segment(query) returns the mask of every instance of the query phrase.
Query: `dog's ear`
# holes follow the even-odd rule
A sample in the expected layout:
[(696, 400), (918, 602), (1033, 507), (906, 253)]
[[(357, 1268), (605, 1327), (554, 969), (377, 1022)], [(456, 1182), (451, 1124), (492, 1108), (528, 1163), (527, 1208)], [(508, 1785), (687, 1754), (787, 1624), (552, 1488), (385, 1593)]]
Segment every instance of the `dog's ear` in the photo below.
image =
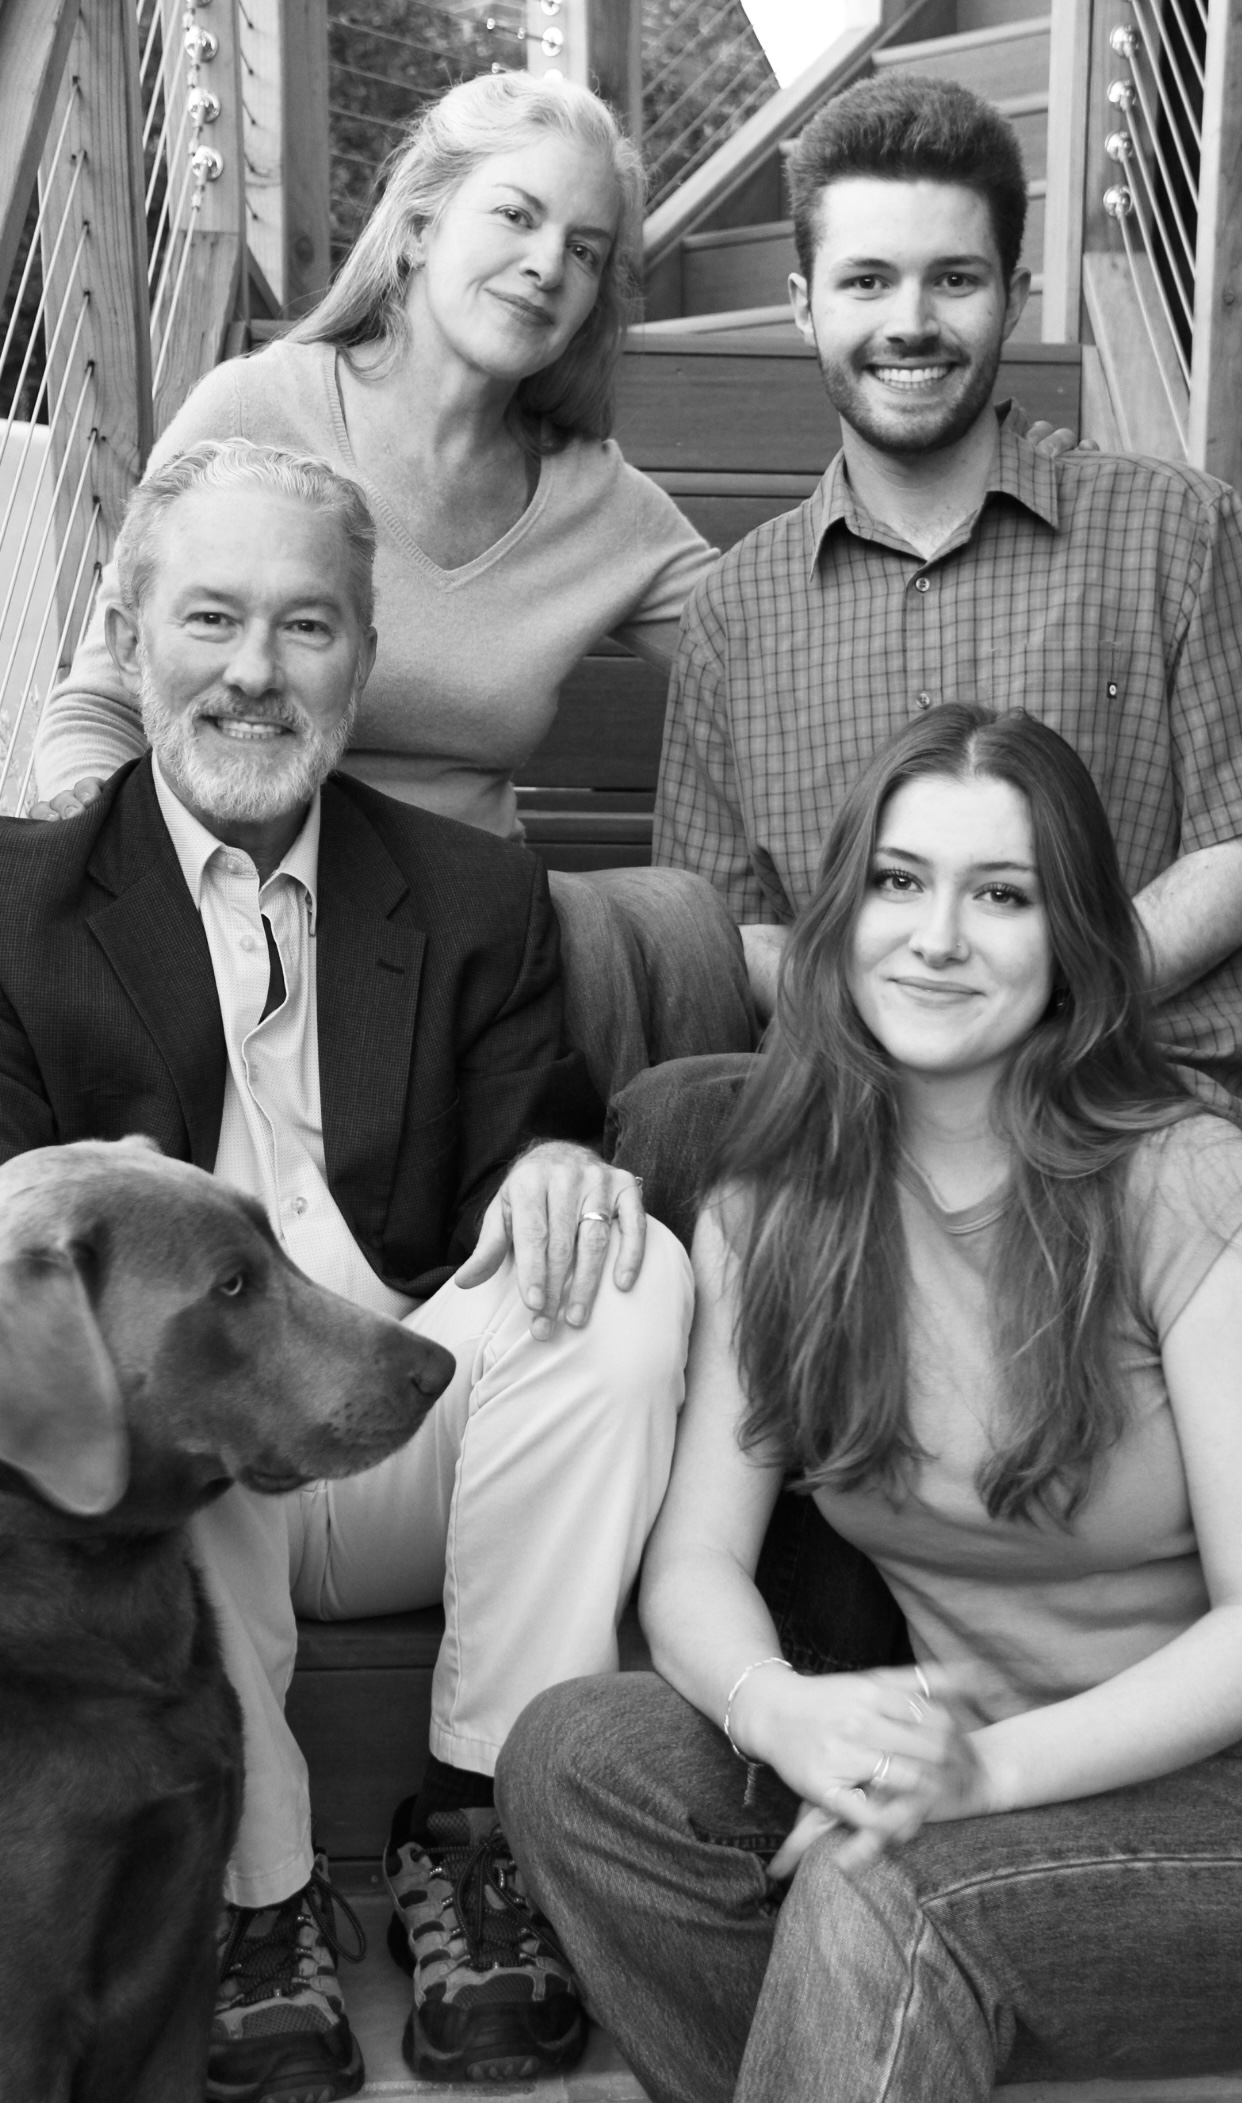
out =
[(128, 1479), (128, 1444), (122, 1402), (116, 1377), (77, 1267), (68, 1252), (56, 1248), (9, 1252), (0, 1257), (0, 1459), (25, 1475), (50, 1502), (71, 1513), (95, 1516), (111, 1510), (123, 1497)]

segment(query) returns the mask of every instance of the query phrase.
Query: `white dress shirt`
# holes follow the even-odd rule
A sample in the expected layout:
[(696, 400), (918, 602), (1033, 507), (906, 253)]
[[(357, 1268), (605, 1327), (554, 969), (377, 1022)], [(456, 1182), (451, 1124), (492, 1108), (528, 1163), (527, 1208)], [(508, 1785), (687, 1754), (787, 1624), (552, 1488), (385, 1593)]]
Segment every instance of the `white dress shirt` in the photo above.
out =
[[(314, 1281), (373, 1311), (400, 1318), (418, 1304), (388, 1287), (366, 1261), (328, 1188), (323, 1141), (317, 1033), (315, 920), (320, 801), (317, 791), (301, 831), (277, 868), (261, 885), (255, 864), (244, 851), (221, 843), (179, 801), (153, 761), (156, 797), (208, 940), (229, 1063), (214, 1174), (262, 1202), (276, 1235), (293, 1261)], [(270, 923), (284, 977), (284, 1002), (262, 1019), (272, 975), (263, 917)]]

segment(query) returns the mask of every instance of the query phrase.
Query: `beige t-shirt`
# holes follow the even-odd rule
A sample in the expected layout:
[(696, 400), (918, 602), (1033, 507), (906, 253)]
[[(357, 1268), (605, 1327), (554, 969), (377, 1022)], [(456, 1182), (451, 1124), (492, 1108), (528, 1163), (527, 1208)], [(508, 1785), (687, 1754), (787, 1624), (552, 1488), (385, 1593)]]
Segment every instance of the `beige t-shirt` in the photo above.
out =
[(979, 1706), (989, 1720), (1059, 1700), (1104, 1681), (1172, 1639), (1208, 1609), (1177, 1435), (1161, 1365), (1161, 1343), (1225, 1247), (1242, 1233), (1242, 1133), (1219, 1118), (1196, 1116), (1140, 1143), (1132, 1163), (1125, 1207), (1137, 1283), (1136, 1310), (1120, 1317), (1118, 1343), (1130, 1404), (1130, 1421), (1119, 1443), (1099, 1460), (1088, 1496), (1067, 1528), (1046, 1517), (1011, 1521), (990, 1519), (974, 1484), (997, 1418), (1000, 1382), (988, 1335), (988, 1263), (1004, 1193), (965, 1212), (944, 1213), (916, 1175), (899, 1191), (911, 1282), (909, 1341), (911, 1426), (929, 1456), (896, 1504), (880, 1490), (816, 1491), (816, 1502), (833, 1527), (873, 1559), (906, 1615), (916, 1656), (927, 1661), (983, 1664), (992, 1687)]
[[(205, 376), (158, 442), (151, 459), (156, 466), (200, 439), (240, 437), (317, 455), (364, 486), (377, 523), (376, 598), (377, 660), (362, 698), (349, 770), (444, 814), (507, 836), (515, 821), (514, 774), (546, 734), (556, 711), (558, 689), (578, 659), (603, 636), (678, 619), (686, 596), (715, 560), (715, 553), (651, 478), (628, 466), (614, 442), (572, 441), (562, 452), (543, 458), (533, 499), (511, 529), (479, 557), (458, 568), (443, 571), (417, 547), (393, 491), (359, 473), (344, 420), (332, 346), (278, 340), (250, 358), (228, 361)], [(36, 766), (39, 793), (46, 798), (89, 774), (105, 775), (146, 748), (138, 718), (103, 643), (103, 609), (115, 592), (115, 571), (108, 567), (93, 622), (65, 679), (49, 699), (39, 731)], [(392, 778), (383, 756), (400, 755), (399, 778)]]

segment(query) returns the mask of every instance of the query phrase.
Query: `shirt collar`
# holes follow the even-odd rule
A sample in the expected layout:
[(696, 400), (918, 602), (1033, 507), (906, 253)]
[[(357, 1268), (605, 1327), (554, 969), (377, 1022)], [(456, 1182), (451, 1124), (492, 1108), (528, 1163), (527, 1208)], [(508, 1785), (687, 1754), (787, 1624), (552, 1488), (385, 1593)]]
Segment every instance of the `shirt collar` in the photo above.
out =
[[(1059, 522), (1058, 490), (1055, 463), (1026, 438), (1027, 418), (1016, 402), (998, 405), (999, 445), (985, 495), (984, 505), (994, 496), (1005, 496), (1020, 504), (1056, 532)], [(834, 525), (841, 524), (857, 537), (904, 550), (906, 545), (867, 512), (855, 495), (847, 476), (843, 449), (836, 454), (807, 505), (810, 567), (817, 566), (825, 537)]]
[[(157, 800), (181, 868), (197, 910), (201, 911), (203, 887), (208, 867), (216, 855), (223, 857), (242, 853), (221, 842), (179, 800), (164, 778), (158, 761), (153, 754), (152, 769)], [(300, 885), (307, 895), (313, 927), (316, 911), (316, 888), (321, 809), (320, 791), (316, 790), (304, 823), (278, 867), (260, 887), (260, 895), (284, 875)]]

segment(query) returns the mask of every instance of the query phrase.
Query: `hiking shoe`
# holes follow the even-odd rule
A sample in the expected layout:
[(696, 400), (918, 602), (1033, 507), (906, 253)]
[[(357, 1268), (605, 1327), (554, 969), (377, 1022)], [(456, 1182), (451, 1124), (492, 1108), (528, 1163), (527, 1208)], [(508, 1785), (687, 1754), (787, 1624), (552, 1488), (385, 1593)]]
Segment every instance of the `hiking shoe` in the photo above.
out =
[[(227, 1907), (220, 1951), (220, 1976), (209, 2047), (207, 2095), (211, 2103), (326, 2103), (358, 2093), (366, 2079), (362, 2058), (346, 2017), (334, 1959), (343, 1954), (358, 1962), (366, 1950), (365, 1937), (356, 1916), (328, 1881), (325, 1857), (317, 1855), (309, 1884), (278, 1906), (258, 1909)], [(334, 1905), (346, 1914), (358, 1944), (344, 1951), (336, 1927)]]
[(403, 2038), (404, 2056), (416, 2075), (442, 2080), (515, 2080), (573, 2066), (586, 2046), (587, 2023), (572, 1972), (550, 1926), (532, 1905), (492, 1809), (432, 1813), (426, 1837), (390, 1844), (384, 1876), (396, 1908), (387, 1939), (394, 1958), (413, 1978), (413, 2010)]

